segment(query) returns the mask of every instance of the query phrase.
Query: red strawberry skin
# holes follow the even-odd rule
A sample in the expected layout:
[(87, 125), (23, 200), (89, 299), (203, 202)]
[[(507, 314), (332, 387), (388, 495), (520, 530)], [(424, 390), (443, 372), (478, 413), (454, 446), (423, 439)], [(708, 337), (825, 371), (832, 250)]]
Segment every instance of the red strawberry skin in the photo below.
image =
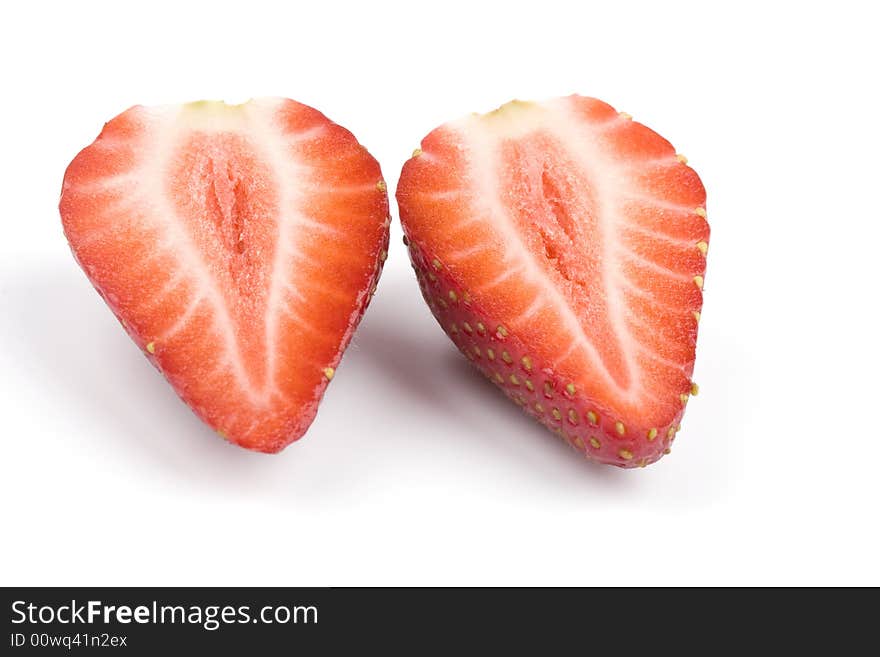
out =
[(288, 99), (266, 98), (235, 106), (212, 101), (153, 108), (135, 106), (108, 122), (95, 142), (79, 153), (65, 172), (60, 205), (63, 228), (76, 261), (131, 337), (196, 414), (228, 441), (253, 450), (274, 453), (301, 437), (313, 421), (322, 396), (374, 292), (387, 252), (389, 219), (386, 189), (378, 164), (349, 132), (312, 108)]
[(709, 236), (703, 187), (698, 177), (665, 139), (599, 100), (575, 96), (541, 103), (512, 102), (487, 115), (473, 115), (433, 130), (403, 168), (396, 195), (412, 262), (424, 297), (444, 331), (476, 367), (516, 403), (591, 460), (623, 467), (646, 466), (667, 453), (680, 427), (686, 403), (698, 388), (691, 382)]

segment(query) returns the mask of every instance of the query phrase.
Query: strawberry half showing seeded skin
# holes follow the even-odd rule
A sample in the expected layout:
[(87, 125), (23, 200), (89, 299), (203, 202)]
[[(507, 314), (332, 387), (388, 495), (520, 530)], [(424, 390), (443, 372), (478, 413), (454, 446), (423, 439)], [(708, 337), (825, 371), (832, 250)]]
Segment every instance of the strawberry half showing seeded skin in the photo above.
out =
[(275, 453), (301, 436), (312, 422), (323, 393), (375, 289), (387, 251), (389, 219), (386, 189), (378, 164), (350, 133), (314, 109), (290, 100), (267, 98), (236, 105), (207, 101), (166, 107), (133, 107), (107, 123), (95, 142), (79, 153), (66, 170), (60, 204), (64, 231), (76, 260), (129, 334), (196, 414), (227, 440), (249, 449)]
[(403, 168), (397, 191), (401, 220), (423, 296), (440, 324), (459, 349), (512, 400), (590, 459), (623, 467), (645, 466), (668, 452), (680, 424), (687, 401), (698, 389), (691, 381), (709, 237), (704, 189), (698, 176), (664, 138), (599, 100), (575, 96), (538, 103), (514, 101), (486, 115), (474, 114), (431, 131)]

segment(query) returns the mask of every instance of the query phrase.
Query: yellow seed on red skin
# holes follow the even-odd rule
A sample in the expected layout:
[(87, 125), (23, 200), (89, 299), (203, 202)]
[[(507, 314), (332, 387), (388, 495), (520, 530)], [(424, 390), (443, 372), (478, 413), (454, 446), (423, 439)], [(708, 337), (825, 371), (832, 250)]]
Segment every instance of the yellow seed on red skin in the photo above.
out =
[(379, 257), (381, 262), (385, 262), (387, 259), (387, 254), (388, 256), (387, 250), (383, 249), (380, 252)]
[(575, 444), (579, 449), (583, 450), (585, 447), (584, 443), (581, 437), (577, 437), (574, 442)]
[(384, 180), (381, 180), (376, 183), (376, 189), (381, 192), (385, 192), (387, 190), (387, 186)]
[(499, 325), (496, 330), (497, 335), (500, 339), (501, 338), (507, 337), (508, 333), (507, 329), (502, 325)]
[(444, 310), (448, 308), (448, 305), (446, 301), (442, 297), (438, 297), (437, 301), (438, 303)]
[(592, 447), (596, 449), (600, 449), (601, 447), (601, 442), (597, 439), (594, 437), (590, 439), (590, 443)]
[(539, 413), (544, 413), (544, 409), (543, 405), (538, 402), (537, 401), (534, 405), (534, 409)]
[(548, 399), (553, 397), (553, 387), (552, 383), (548, 381), (544, 383), (544, 394)]
[(434, 283), (438, 280), (437, 279), (436, 275), (432, 272), (428, 272), (428, 279), (433, 283)]
[(697, 323), (699, 323), (701, 318), (701, 313), (698, 311), (693, 311), (693, 315)]
[(477, 332), (482, 335), (485, 335), (486, 331), (485, 325), (481, 322), (477, 322)]
[(656, 437), (658, 433), (658, 432), (656, 428), (651, 428), (648, 432), (647, 437), (648, 441), (653, 441)]
[(442, 266), (441, 262), (437, 259), (435, 257), (432, 261), (432, 265), (434, 269), (439, 271), (442, 267)]
[(505, 350), (503, 350), (501, 356), (503, 361), (508, 364), (512, 364), (512, 358), (509, 353)]
[(615, 424), (615, 429), (618, 434), (622, 436), (625, 435), (625, 426), (622, 421), (617, 421)]
[(621, 449), (619, 452), (619, 456), (625, 460), (630, 460), (634, 457), (631, 451), (625, 449)]
[(595, 412), (591, 411), (587, 412), (587, 417), (590, 424), (594, 425), (594, 426), (598, 424), (598, 417)]
[(553, 418), (557, 420), (561, 420), (562, 416), (560, 410), (557, 408), (553, 408), (551, 412)]
[(576, 387), (572, 383), (568, 383), (566, 386), (566, 390), (570, 396), (574, 396), (576, 391)]
[(473, 352), (476, 357), (481, 358), (482, 356), (481, 350), (480, 350), (479, 346), (474, 345), (476, 346), (473, 347)]
[(504, 383), (504, 379), (502, 375), (499, 373), (495, 373), (495, 378), (498, 383)]
[(697, 275), (693, 279), (694, 284), (695, 284), (698, 289), (702, 289), (703, 288), (704, 280), (702, 276)]
[(518, 386), (520, 382), (518, 378), (515, 374), (511, 374), (509, 378), (510, 381), (512, 385)]
[(323, 370), (324, 377), (325, 376), (328, 380), (332, 380), (335, 374), (335, 369), (331, 367), (328, 367)]
[(687, 164), (689, 162), (688, 161), (687, 157), (681, 154), (676, 154), (676, 158), (679, 162), (683, 164)]
[(473, 329), (469, 323), (468, 322), (464, 322), (463, 324), (463, 328), (465, 332), (469, 335), (473, 333)]
[(696, 397), (699, 393), (699, 387), (697, 383), (693, 382), (692, 381), (691, 390), (691, 395)]
[(455, 322), (450, 325), (450, 332), (453, 334), (457, 334), (458, 332), (458, 328)]
[(620, 118), (626, 120), (632, 120), (633, 116), (628, 113), (624, 112), (620, 112), (619, 115)]
[(696, 245), (698, 249), (703, 255), (707, 255), (708, 246), (707, 242), (703, 241), (699, 241)]
[(527, 372), (532, 370), (532, 362), (530, 357), (526, 356), (524, 356), (521, 360), (522, 366)]
[(423, 151), (419, 148), (417, 148), (413, 150), (412, 155), (413, 158), (416, 158), (422, 155)]
[(458, 297), (455, 291), (454, 290), (450, 290), (448, 294), (449, 298), (453, 303), (457, 303), (458, 299)]
[(647, 459), (645, 458), (643, 458), (639, 461), (638, 466), (641, 468), (643, 468), (647, 466)]
[(689, 395), (685, 393), (681, 393), (679, 397), (680, 401), (682, 405), (686, 405), (688, 401), (689, 397)]
[(150, 341), (146, 346), (146, 350), (151, 354), (155, 354), (155, 342)]
[(526, 379), (525, 382), (525, 387), (531, 392), (535, 391), (534, 390), (534, 386), (530, 379)]
[(671, 453), (671, 449), (667, 448), (663, 451), (664, 455), (667, 455)]
[(487, 356), (489, 360), (494, 360), (495, 358), (495, 353), (493, 349), (491, 348), (487, 348)]
[(701, 207), (697, 207), (694, 211), (695, 214), (701, 216), (702, 218), (706, 218), (707, 214), (705, 209)]
[(670, 438), (674, 437), (675, 433), (675, 428), (674, 426), (670, 426), (667, 432), (667, 437)]
[(568, 417), (571, 424), (576, 425), (578, 424), (580, 419), (577, 413), (574, 409), (570, 409), (568, 413)]

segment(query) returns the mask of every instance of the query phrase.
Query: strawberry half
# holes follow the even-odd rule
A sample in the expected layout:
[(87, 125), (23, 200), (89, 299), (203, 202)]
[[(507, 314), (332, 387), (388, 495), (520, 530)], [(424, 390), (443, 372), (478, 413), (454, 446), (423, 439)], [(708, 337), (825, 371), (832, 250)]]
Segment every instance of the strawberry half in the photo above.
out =
[(79, 153), (65, 172), (60, 207), (64, 230), (76, 260), (125, 328), (188, 405), (224, 438), (249, 449), (276, 453), (305, 432), (315, 416), (320, 399), (373, 293), (386, 255), (389, 221), (386, 188), (378, 164), (350, 133), (310, 107), (285, 99), (258, 99), (236, 106), (213, 101), (151, 108), (135, 106), (108, 122), (95, 142)]
[(687, 400), (698, 388), (691, 382), (709, 236), (704, 189), (698, 176), (664, 138), (599, 100), (573, 96), (540, 103), (513, 101), (486, 115), (474, 114), (431, 131), (403, 168), (397, 191), (401, 219), (422, 293), (436, 318), (459, 349), (515, 402), (591, 459), (627, 468), (656, 461), (668, 448), (678, 430)]

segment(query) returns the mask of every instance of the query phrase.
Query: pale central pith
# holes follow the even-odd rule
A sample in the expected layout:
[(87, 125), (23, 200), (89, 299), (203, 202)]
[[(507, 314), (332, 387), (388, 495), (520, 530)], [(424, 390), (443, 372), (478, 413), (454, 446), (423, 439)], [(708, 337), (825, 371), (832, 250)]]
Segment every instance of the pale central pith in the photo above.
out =
[(274, 122), (274, 106), (261, 104), (239, 106), (221, 115), (195, 115), (193, 110), (172, 108), (164, 113), (158, 110), (140, 187), (145, 201), (155, 206), (152, 213), (167, 246), (158, 244), (176, 257), (182, 278), (192, 284), (194, 291), (190, 305), (158, 341), (167, 340), (184, 328), (205, 303), (223, 352), (218, 369), (229, 370), (252, 403), (267, 406), (282, 395), (276, 384), (275, 342), (280, 314), (300, 296), (288, 279), (297, 259), (296, 239), (307, 239), (311, 223), (298, 212), (299, 193), (295, 184), (303, 178), (288, 152), (279, 150), (285, 142)]
[[(469, 150), (477, 187), (475, 195), (494, 219), (505, 245), (506, 268), (541, 290), (522, 317), (511, 320), (521, 325), (547, 304), (554, 308), (571, 340), (569, 350), (549, 366), (554, 367), (580, 349), (607, 384), (617, 389), (622, 397), (636, 399), (642, 391), (636, 363), (637, 348), (625, 325), (623, 304), (616, 289), (622, 274), (615, 268), (617, 243), (615, 220), (605, 200), (606, 195), (619, 193), (625, 177), (613, 175), (617, 167), (602, 154), (581, 122), (568, 116), (564, 111), (524, 107), (516, 122), (494, 121), (489, 131), (483, 117), (468, 118), (458, 129)], [(603, 336), (601, 341), (592, 340), (593, 333)]]
[(224, 291), (225, 307), (238, 351), (249, 365), (246, 372), (251, 388), (265, 389), (269, 378), (268, 365), (262, 356), (267, 352), (267, 334), (252, 330), (261, 323), (267, 312), (268, 292), (273, 273), (268, 265), (273, 259), (277, 241), (279, 208), (278, 185), (273, 174), (247, 139), (230, 132), (193, 132), (181, 145), (170, 163), (166, 185), (174, 210), (184, 226), (190, 241), (203, 256), (203, 262), (220, 290)]

